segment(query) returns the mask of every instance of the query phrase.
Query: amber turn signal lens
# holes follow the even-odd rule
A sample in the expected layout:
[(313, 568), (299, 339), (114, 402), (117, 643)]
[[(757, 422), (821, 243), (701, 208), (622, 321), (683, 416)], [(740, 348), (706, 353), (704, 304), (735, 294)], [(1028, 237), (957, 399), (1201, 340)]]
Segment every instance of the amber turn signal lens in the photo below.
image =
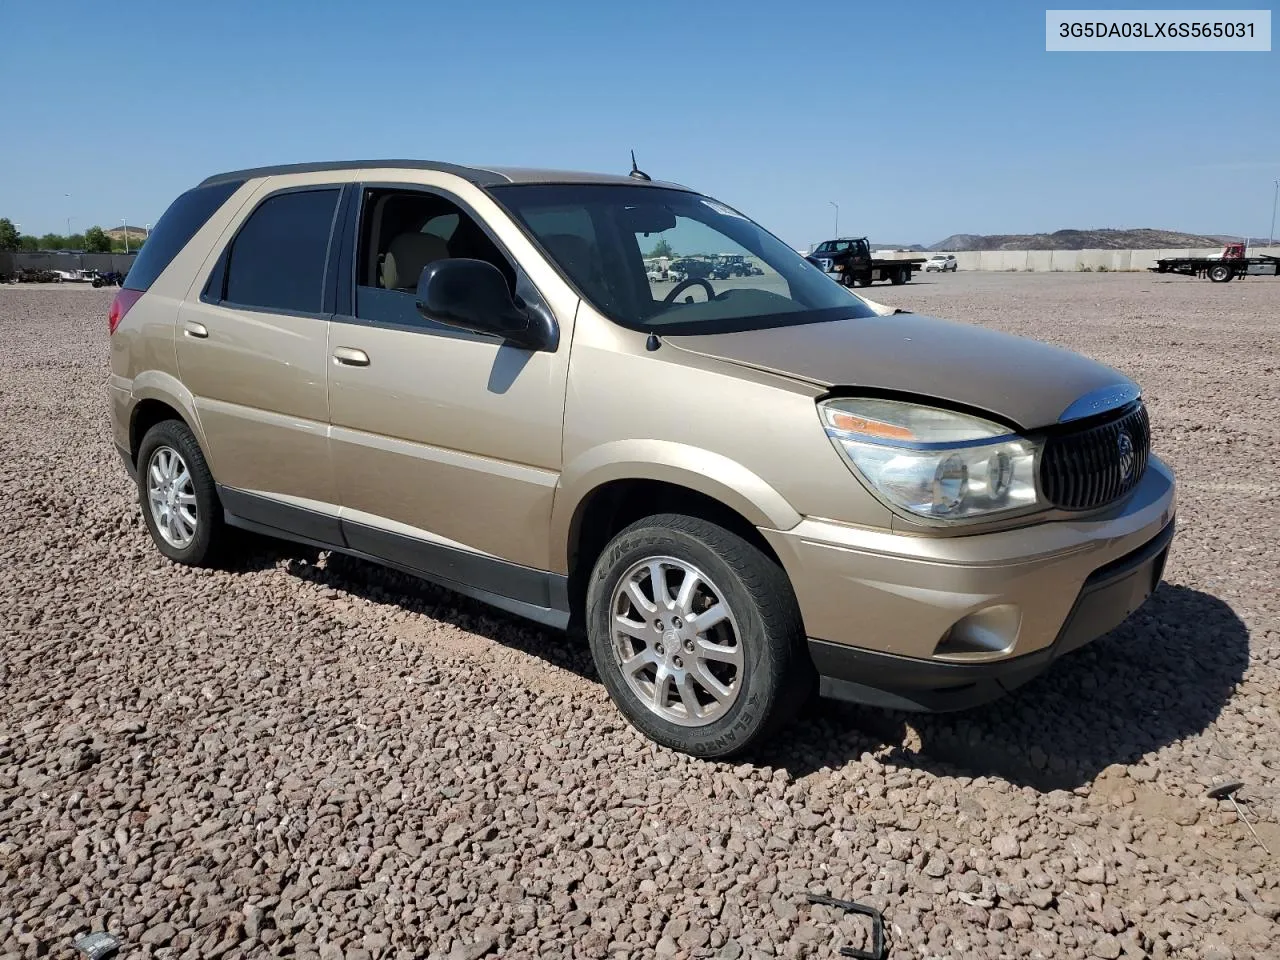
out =
[(831, 426), (840, 430), (883, 439), (910, 441), (916, 440), (915, 433), (904, 427), (859, 417), (845, 412), (833, 411), (830, 415)]

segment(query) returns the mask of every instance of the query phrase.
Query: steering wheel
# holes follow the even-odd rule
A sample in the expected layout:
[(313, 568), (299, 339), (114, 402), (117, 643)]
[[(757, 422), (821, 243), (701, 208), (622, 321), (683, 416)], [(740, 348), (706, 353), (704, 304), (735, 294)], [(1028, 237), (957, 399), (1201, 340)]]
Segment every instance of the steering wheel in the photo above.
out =
[(715, 299), (716, 295), (714, 289), (708, 281), (702, 278), (689, 278), (678, 283), (664, 298), (664, 302), (669, 303), (674, 303), (677, 296), (686, 289), (692, 286), (699, 285), (705, 289), (709, 300)]

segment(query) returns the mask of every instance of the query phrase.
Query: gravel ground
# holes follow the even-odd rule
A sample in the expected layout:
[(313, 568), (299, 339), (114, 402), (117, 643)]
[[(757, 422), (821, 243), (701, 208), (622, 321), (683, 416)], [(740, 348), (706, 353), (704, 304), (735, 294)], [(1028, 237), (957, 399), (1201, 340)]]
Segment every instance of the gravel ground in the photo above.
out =
[(105, 406), (107, 291), (0, 287), (0, 765), (0, 957), (69, 956), (76, 933), (107, 928), (129, 942), (122, 956), (471, 957), (831, 957), (841, 942), (864, 942), (865, 926), (804, 903), (805, 890), (866, 901), (884, 909), (895, 957), (1280, 956), (1280, 871), (1226, 804), (1204, 799), (1209, 784), (1239, 777), (1262, 839), (1280, 856), (1280, 642), (1277, 631), (1280, 344), (1280, 281), (1252, 280), (1222, 285), (1141, 275), (959, 274), (867, 291), (880, 300), (1058, 342), (1121, 368), (1146, 386), (1160, 452), (1180, 474), (1180, 531), (1160, 591), (1129, 623), (1000, 703), (961, 716), (911, 717), (833, 704), (818, 704), (770, 749), (741, 764), (702, 763), (651, 745), (623, 723), (594, 677), (584, 645), (362, 563), (256, 541), (238, 569), (205, 573), (168, 564), (152, 547), (112, 445)]

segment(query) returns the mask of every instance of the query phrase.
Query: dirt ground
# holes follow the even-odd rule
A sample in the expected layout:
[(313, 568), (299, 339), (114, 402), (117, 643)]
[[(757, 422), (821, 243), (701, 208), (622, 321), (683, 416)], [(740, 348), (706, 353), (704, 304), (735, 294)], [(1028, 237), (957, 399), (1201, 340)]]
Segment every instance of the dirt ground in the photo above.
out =
[[(122, 957), (718, 957), (833, 957), (841, 943), (865, 943), (865, 926), (805, 902), (806, 891), (865, 901), (884, 909), (893, 957), (1259, 957), (1280, 955), (1280, 523), (1280, 280), (1220, 284), (1139, 274), (955, 274), (866, 290), (876, 300), (1060, 343), (1118, 367), (1145, 386), (1158, 454), (1174, 465), (1180, 485), (1177, 539), (1159, 592), (1125, 625), (1003, 701), (965, 714), (926, 718), (819, 703), (769, 749), (733, 765), (696, 761), (651, 745), (626, 725), (604, 695), (582, 644), (369, 564), (259, 542), (234, 570), (201, 572), (170, 565), (150, 545), (131, 486), (111, 444), (105, 401), (108, 290), (0, 287), (0, 957), (71, 956), (74, 935), (105, 928), (128, 942)], [(1268, 857), (1227, 804), (1204, 797), (1210, 784), (1238, 777)]]

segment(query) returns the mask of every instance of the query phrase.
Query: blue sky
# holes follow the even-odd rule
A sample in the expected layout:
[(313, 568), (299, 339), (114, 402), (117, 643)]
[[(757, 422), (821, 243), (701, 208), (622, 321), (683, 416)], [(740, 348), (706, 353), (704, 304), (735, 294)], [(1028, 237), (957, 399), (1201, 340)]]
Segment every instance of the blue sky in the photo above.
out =
[(626, 172), (631, 147), (650, 174), (695, 186), (745, 212), (798, 247), (828, 237), (839, 202), (841, 234), (869, 234), (878, 241), (931, 243), (953, 232), (988, 233), (1116, 226), (1265, 234), (1270, 224), (1273, 179), (1280, 176), (1280, 53), (1046, 53), (1043, 3), (917, 3), (599, 2), (277, 2), (61, 4), (55, 17), (37, 3), (4, 3), (0, 86), (5, 92), (0, 159), (0, 212), (34, 233), (116, 224), (154, 222), (174, 195), (210, 173), (249, 165), (334, 158), (405, 157)]

